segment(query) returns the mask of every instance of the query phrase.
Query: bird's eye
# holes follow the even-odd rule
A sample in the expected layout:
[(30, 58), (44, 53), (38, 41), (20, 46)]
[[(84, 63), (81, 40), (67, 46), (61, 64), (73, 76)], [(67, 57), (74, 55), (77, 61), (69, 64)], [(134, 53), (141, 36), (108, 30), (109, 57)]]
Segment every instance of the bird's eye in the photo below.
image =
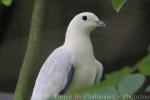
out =
[(87, 20), (87, 16), (83, 16), (82, 18), (85, 22)]

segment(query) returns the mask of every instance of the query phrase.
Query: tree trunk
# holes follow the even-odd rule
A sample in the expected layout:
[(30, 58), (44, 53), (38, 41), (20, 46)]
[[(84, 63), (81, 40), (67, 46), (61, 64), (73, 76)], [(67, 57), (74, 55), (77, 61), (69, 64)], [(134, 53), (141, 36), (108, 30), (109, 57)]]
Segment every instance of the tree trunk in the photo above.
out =
[(38, 65), (40, 64), (36, 62), (40, 62), (42, 57), (42, 44), (43, 38), (42, 33), (46, 32), (45, 31), (44, 27), (45, 21), (45, 12), (46, 8), (45, 3), (46, 5), (46, 0), (35, 0), (33, 11), (31, 23), (31, 27), (29, 37), (28, 44), (24, 59), (21, 71), (19, 77), (19, 78), (15, 92), (14, 99), (15, 100), (29, 100), (32, 92), (33, 87), (36, 77), (41, 65)]

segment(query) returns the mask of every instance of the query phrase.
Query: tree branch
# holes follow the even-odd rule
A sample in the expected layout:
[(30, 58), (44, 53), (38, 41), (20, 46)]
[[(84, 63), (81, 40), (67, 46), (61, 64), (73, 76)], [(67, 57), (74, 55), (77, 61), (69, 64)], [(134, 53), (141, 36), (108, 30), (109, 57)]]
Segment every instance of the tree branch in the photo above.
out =
[(36, 63), (41, 61), (42, 53), (42, 44), (43, 38), (42, 33), (46, 32), (45, 31), (44, 29), (45, 19), (45, 12), (46, 8), (45, 3), (46, 5), (46, 0), (35, 0), (33, 11), (31, 23), (31, 27), (29, 37), (27, 48), (24, 59), (18, 81), (17, 86), (15, 91), (14, 100), (29, 100), (31, 95), (34, 83), (39, 70), (41, 66), (38, 63)]

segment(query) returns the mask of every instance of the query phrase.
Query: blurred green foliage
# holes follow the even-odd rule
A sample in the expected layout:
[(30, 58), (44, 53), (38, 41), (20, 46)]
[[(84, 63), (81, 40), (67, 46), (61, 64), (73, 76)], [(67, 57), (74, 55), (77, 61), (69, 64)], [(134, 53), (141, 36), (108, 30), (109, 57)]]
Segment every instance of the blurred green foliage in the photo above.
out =
[[(85, 100), (86, 100), (90, 99), (88, 98), (93, 96), (91, 95), (97, 95), (98, 98), (98, 96), (100, 97), (96, 100), (116, 100), (128, 99), (130, 98), (125, 98), (125, 96), (123, 95), (129, 94), (127, 95), (132, 95), (134, 93), (141, 87), (145, 80), (145, 77), (141, 74), (131, 74), (133, 75), (128, 75), (125, 77), (119, 82), (115, 85), (109, 86), (104, 88), (98, 89), (94, 91), (88, 93), (88, 95), (90, 94), (91, 96), (86, 96)], [(107, 96), (107, 99), (106, 98)]]
[(145, 75), (147, 76), (150, 75), (150, 53), (144, 58), (143, 59), (143, 60), (139, 62), (136, 66), (138, 67), (140, 72)]
[(126, 2), (128, 0), (112, 0), (112, 3), (113, 7), (117, 13), (119, 13), (121, 9)]
[(1, 0), (1, 3), (6, 6), (7, 6), (7, 7), (11, 5), (13, 1), (11, 0)]
[(135, 73), (135, 74), (128, 75), (120, 81), (117, 85), (118, 89), (117, 87), (119, 93), (121, 94), (119, 95), (126, 94), (131, 94), (136, 93), (138, 89), (142, 86), (145, 81), (145, 76), (139, 73)]

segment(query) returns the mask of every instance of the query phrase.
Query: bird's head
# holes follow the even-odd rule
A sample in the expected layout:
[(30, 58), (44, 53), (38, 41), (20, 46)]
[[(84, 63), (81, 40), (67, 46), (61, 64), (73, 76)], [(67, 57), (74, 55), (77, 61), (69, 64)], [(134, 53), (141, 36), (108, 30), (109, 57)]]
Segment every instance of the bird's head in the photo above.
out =
[(100, 20), (95, 14), (88, 12), (85, 12), (81, 13), (75, 16), (70, 23), (68, 27), (68, 29), (72, 30), (72, 29), (80, 31), (87, 33), (91, 33), (91, 31), (92, 31), (97, 27), (105, 27), (106, 26), (105, 23)]

